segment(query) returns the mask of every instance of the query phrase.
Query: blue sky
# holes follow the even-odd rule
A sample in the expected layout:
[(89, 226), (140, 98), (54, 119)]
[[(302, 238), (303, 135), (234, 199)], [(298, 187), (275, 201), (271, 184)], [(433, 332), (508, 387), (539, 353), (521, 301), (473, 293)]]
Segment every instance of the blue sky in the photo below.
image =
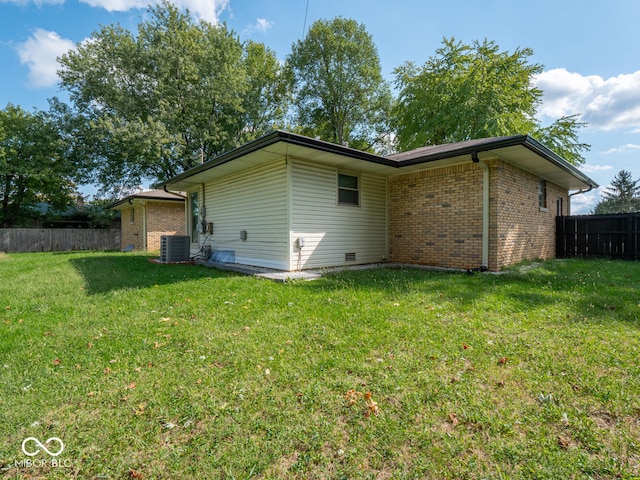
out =
[[(496, 41), (502, 50), (512, 51), (519, 47), (534, 49), (533, 61), (544, 65), (544, 71), (536, 82), (546, 93), (538, 117), (546, 123), (562, 115), (580, 113), (589, 126), (582, 131), (580, 139), (592, 146), (582, 170), (605, 188), (620, 169), (630, 170), (635, 180), (640, 178), (640, 26), (640, 1), (636, 0), (544, 0), (533, 2), (506, 0), (465, 1), (395, 0), (175, 0), (177, 6), (190, 9), (194, 16), (214, 23), (224, 22), (244, 39), (260, 41), (274, 49), (281, 61), (290, 53), (291, 44), (303, 36), (304, 29), (319, 18), (348, 17), (364, 24), (378, 48), (384, 73), (391, 82), (394, 69), (409, 60), (421, 65), (436, 51), (444, 37), (454, 36), (466, 43), (485, 38)], [(102, 25), (117, 23), (133, 31), (146, 14), (147, 0), (0, 0), (0, 109), (11, 103), (27, 109), (47, 109), (47, 98), (54, 96), (66, 99), (65, 93), (57, 88), (56, 57), (88, 37)], [(592, 192), (573, 198), (573, 213), (588, 213), (597, 201), (599, 192)]]

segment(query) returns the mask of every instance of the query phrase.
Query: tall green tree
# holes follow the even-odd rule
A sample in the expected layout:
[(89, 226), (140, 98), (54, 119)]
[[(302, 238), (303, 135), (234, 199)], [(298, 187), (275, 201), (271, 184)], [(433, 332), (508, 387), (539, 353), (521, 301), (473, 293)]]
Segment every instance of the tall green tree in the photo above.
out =
[(544, 92), (534, 86), (534, 77), (542, 71), (543, 66), (529, 61), (533, 52), (530, 48), (517, 49), (512, 53), (501, 51), (495, 42), (486, 40), (468, 45), (451, 38), (444, 38), (442, 47), (421, 67), (409, 62), (395, 69), (395, 84), (400, 92), (392, 114), (392, 121), (397, 137), (398, 150), (408, 150), (423, 146), (462, 141), (473, 139), (520, 134), (529, 134), (548, 144), (574, 164), (581, 164), (584, 160), (581, 153), (590, 147), (578, 141), (577, 131), (583, 126), (575, 115), (564, 117), (544, 128), (535, 117)]
[(294, 84), (294, 104), (297, 128), (300, 132), (312, 136), (317, 136), (325, 140), (365, 150), (369, 150), (381, 147), (389, 133), (387, 121), (392, 99), (389, 86), (383, 78), (377, 49), (370, 34), (366, 30), (365, 26), (353, 20), (338, 17), (331, 20), (317, 20), (310, 28), (305, 38), (293, 44), (292, 51), (287, 60), (287, 68)]
[[(104, 26), (89, 39), (62, 57), (60, 75), (62, 87), (68, 90), (78, 117), (82, 119), (80, 128), (88, 138), (98, 182), (104, 185), (140, 184), (142, 178), (164, 180), (269, 131), (283, 119), (287, 100), (285, 78), (273, 52), (255, 43), (244, 44), (224, 25), (213, 25), (203, 21), (195, 23), (188, 11), (184, 12), (167, 2), (149, 8), (148, 18), (140, 23), (136, 34), (118, 25)], [(257, 96), (263, 101), (258, 117), (254, 101)]]
[(630, 172), (625, 170), (620, 170), (611, 182), (611, 186), (603, 191), (601, 201), (595, 206), (594, 213), (597, 214), (631, 213), (640, 211), (640, 180), (633, 180)]
[(73, 181), (76, 173), (74, 167), (66, 158), (67, 145), (60, 133), (57, 124), (50, 114), (41, 111), (27, 112), (18, 106), (10, 105), (0, 111), (0, 226), (11, 227), (23, 224), (33, 217), (33, 207), (40, 202), (45, 202), (57, 209), (63, 209), (73, 201), (77, 195)]

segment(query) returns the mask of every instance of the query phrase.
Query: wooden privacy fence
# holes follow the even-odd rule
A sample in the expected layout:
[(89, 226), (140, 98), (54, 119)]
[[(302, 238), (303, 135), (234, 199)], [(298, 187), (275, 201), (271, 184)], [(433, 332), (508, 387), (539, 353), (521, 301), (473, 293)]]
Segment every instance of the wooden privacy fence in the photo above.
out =
[(604, 257), (634, 260), (640, 259), (640, 212), (631, 214), (566, 216), (556, 217), (556, 258), (579, 257)]
[(0, 228), (0, 250), (8, 253), (23, 252), (61, 251), (84, 250), (118, 250), (120, 246), (120, 229), (52, 229), (30, 228)]

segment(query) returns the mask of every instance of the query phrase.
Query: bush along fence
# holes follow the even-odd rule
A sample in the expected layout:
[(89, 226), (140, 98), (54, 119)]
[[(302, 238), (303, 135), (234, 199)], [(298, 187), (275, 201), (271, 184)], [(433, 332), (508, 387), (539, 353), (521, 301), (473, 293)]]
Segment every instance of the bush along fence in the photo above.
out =
[(90, 250), (118, 250), (120, 246), (120, 229), (66, 229), (14, 228), (0, 228), (0, 250), (7, 253), (57, 251)]
[(556, 217), (556, 258), (581, 257), (606, 257), (619, 259), (640, 260), (640, 212), (631, 214), (564, 216)]

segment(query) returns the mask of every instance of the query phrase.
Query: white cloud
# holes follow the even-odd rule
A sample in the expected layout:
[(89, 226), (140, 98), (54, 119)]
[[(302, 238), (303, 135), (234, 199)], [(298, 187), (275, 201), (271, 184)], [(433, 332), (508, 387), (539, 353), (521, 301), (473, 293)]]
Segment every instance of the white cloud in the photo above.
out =
[(274, 22), (269, 21), (263, 18), (257, 18), (255, 24), (251, 25), (244, 30), (244, 33), (249, 34), (254, 32), (265, 33), (274, 26)]
[(608, 171), (613, 169), (613, 166), (609, 165), (597, 165), (585, 164), (581, 166), (580, 165), (580, 170), (586, 173), (591, 173), (603, 171)]
[(591, 213), (599, 201), (600, 196), (598, 191), (596, 190), (590, 192), (582, 194), (575, 195), (571, 197), (570, 204), (570, 215), (582, 215)]
[(22, 64), (27, 64), (29, 69), (28, 77), (30, 86), (35, 88), (48, 87), (55, 85), (58, 81), (57, 71), (59, 67), (57, 58), (76, 46), (71, 40), (62, 38), (55, 32), (47, 31), (43, 29), (37, 29), (29, 39), (17, 46), (17, 50)]
[[(173, 0), (172, 3), (179, 8), (184, 9), (188, 9), (196, 17), (200, 19), (205, 20), (213, 24), (217, 24), (219, 20), (219, 16), (227, 7), (230, 0)], [(99, 7), (111, 12), (116, 11), (127, 11), (131, 9), (143, 9), (150, 5), (160, 3), (157, 0), (79, 0), (93, 7)]]
[(606, 151), (602, 152), (604, 154), (617, 154), (629, 152), (637, 150), (640, 150), (640, 145), (632, 144), (628, 144), (621, 146), (612, 148)]
[(606, 131), (617, 130), (623, 130), (632, 131), (640, 128), (640, 71), (629, 74), (623, 74), (606, 79), (596, 75), (584, 76), (578, 73), (570, 72), (563, 68), (546, 71), (538, 76), (535, 81), (536, 86), (544, 91), (543, 103), (540, 110), (543, 115), (555, 119), (563, 115), (581, 114), (581, 120), (587, 122), (593, 128)]

